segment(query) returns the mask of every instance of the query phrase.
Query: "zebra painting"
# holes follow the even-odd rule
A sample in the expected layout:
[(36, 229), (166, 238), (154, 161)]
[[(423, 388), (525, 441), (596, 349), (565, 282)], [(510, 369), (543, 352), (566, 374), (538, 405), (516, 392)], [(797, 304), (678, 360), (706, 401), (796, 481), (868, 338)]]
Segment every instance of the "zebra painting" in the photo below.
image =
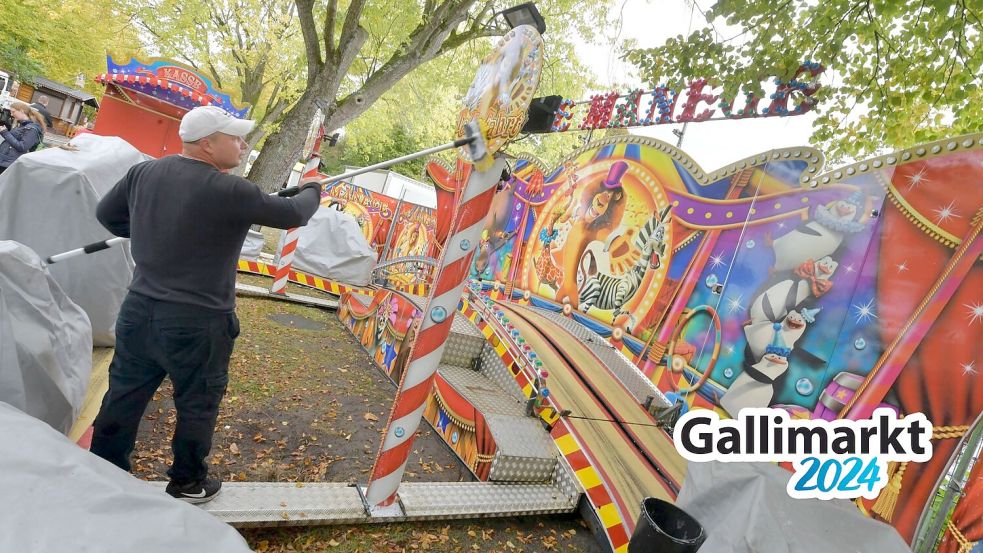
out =
[(667, 206), (661, 213), (653, 215), (640, 230), (635, 239), (635, 246), (642, 252), (637, 261), (624, 274), (616, 276), (600, 272), (590, 275), (585, 272), (583, 281), (579, 289), (580, 305), (581, 310), (586, 313), (592, 307), (603, 310), (613, 310), (613, 319), (624, 313), (623, 307), (639, 289), (646, 273), (650, 269), (659, 269), (666, 248), (665, 238), (666, 228), (668, 224), (670, 207)]

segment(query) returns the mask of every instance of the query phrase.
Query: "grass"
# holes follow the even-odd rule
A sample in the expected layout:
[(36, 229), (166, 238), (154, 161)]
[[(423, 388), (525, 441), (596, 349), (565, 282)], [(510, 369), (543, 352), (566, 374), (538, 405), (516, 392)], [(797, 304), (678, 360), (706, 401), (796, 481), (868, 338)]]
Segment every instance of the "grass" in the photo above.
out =
[[(230, 364), (230, 384), (223, 402), (209, 460), (210, 473), (226, 481), (339, 482), (366, 484), (396, 389), (332, 311), (261, 298), (239, 297), (237, 310), (241, 329)], [(600, 551), (598, 544), (576, 515), (548, 516), (399, 524), (241, 529), (251, 548), (261, 552), (478, 551)], [(170, 439), (176, 419), (168, 383), (155, 396), (142, 423), (134, 457), (134, 473), (147, 480), (163, 480), (170, 461)], [(403, 480), (407, 481), (473, 481), (473, 476), (424, 421), (417, 434)], [(268, 288), (269, 278), (239, 274), (239, 281)], [(321, 294), (316, 290), (290, 285), (291, 293)], [(293, 320), (313, 329), (282, 323)]]

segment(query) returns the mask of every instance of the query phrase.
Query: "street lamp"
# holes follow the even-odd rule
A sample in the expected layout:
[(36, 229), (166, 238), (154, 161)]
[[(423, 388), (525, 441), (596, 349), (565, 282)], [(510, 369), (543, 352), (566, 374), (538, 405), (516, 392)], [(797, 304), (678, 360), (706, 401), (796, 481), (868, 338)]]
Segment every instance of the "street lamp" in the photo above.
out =
[(521, 25), (530, 25), (536, 28), (540, 34), (544, 34), (546, 30), (545, 21), (533, 2), (527, 2), (505, 10), (500, 13), (505, 19), (511, 28), (515, 28)]

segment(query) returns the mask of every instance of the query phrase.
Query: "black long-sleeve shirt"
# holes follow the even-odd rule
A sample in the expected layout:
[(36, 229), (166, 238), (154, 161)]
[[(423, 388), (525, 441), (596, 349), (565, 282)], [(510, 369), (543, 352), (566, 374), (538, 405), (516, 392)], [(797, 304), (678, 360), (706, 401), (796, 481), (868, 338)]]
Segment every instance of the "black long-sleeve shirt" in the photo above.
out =
[(99, 222), (116, 236), (130, 237), (135, 270), (129, 290), (158, 300), (195, 305), (220, 311), (232, 311), (235, 306), (235, 279), (238, 257), (250, 225), (256, 224), (278, 228), (290, 228), (305, 225), (318, 208), (320, 198), (315, 186), (308, 187), (292, 198), (269, 196), (248, 180), (221, 172), (208, 163), (175, 155), (135, 165), (99, 202), (96, 213)]

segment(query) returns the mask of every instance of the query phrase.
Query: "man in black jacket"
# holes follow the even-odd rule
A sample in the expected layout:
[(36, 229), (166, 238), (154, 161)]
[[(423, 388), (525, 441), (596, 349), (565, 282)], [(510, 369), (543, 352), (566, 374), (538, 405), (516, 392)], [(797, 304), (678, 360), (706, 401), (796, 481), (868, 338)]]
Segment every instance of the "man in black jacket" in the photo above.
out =
[(129, 237), (135, 272), (117, 320), (115, 356), (110, 367), (110, 385), (95, 423), (91, 451), (128, 471), (138, 425), (148, 403), (166, 375), (172, 381), (178, 421), (172, 443), (174, 456), (167, 493), (195, 504), (208, 501), (220, 491), (221, 481), (208, 478), (205, 458), (209, 452), (220, 403), (228, 383), (228, 365), (239, 326), (235, 313), (235, 279), (238, 256), (251, 224), (287, 228), (305, 225), (320, 205), (320, 184), (308, 181), (294, 197), (266, 196), (254, 183), (224, 172), (239, 165), (247, 149), (243, 139), (255, 122), (237, 119), (215, 106), (197, 107), (183, 117), (179, 132), (183, 142), (183, 153), (135, 165), (99, 202), (96, 215), (101, 224), (117, 236)]
[(49, 98), (45, 95), (38, 96), (37, 102), (30, 104), (32, 108), (36, 109), (41, 115), (45, 121), (47, 130), (52, 128), (53, 120), (47, 108), (49, 103)]

